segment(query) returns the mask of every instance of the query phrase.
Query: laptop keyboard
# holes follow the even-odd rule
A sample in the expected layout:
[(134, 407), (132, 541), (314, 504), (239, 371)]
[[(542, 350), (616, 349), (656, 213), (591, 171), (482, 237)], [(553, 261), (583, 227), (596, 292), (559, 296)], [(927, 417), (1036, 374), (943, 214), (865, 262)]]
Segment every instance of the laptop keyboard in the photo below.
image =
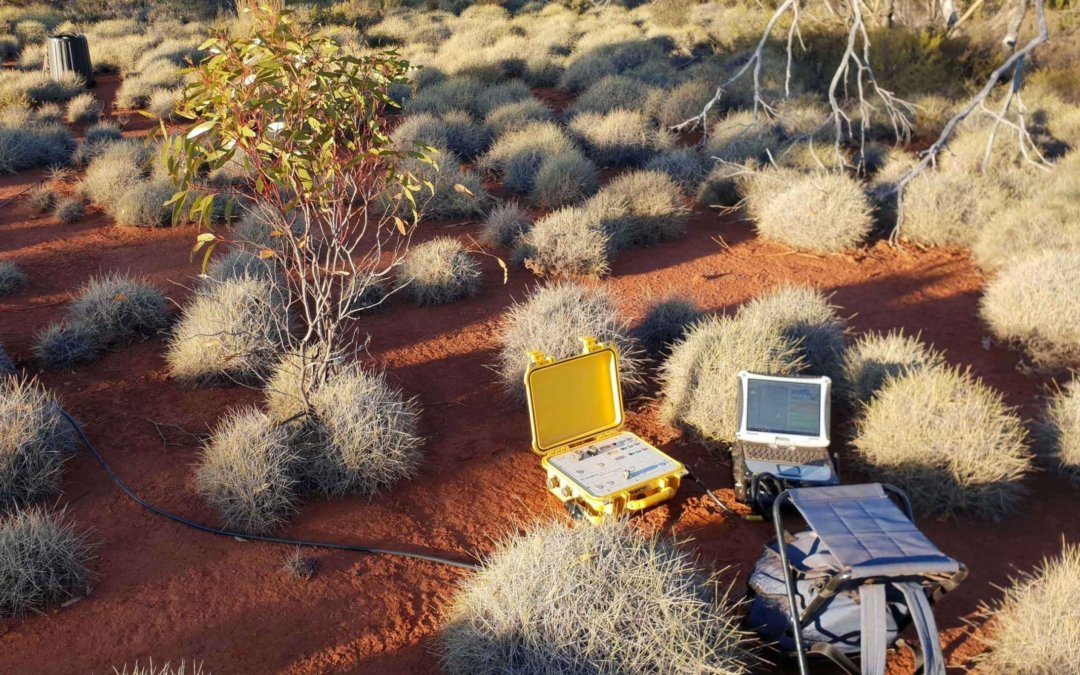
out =
[(743, 453), (744, 460), (752, 460), (795, 465), (815, 465), (819, 466), (832, 465), (827, 448), (808, 448), (786, 447), (741, 443), (740, 448)]

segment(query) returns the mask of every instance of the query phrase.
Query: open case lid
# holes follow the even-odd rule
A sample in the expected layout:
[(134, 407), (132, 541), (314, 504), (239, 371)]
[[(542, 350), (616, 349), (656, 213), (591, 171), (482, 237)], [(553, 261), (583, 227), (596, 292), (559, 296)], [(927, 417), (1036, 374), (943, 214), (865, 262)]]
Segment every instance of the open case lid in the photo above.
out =
[(557, 361), (539, 351), (529, 352), (531, 363), (524, 376), (532, 436), (533, 452), (543, 455), (564, 446), (623, 426), (624, 416), (618, 354), (613, 344), (598, 343), (594, 337), (582, 337), (583, 353)]

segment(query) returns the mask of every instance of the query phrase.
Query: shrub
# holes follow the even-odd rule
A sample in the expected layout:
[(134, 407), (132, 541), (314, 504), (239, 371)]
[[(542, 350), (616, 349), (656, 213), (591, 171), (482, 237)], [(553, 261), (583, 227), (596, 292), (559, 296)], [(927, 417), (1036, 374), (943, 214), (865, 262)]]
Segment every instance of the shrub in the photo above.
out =
[(655, 299), (649, 303), (642, 321), (634, 330), (634, 335), (650, 354), (656, 355), (669, 352), (671, 346), (684, 337), (688, 330), (703, 317), (702, 313), (690, 298), (679, 294), (672, 294), (662, 298)]
[(1080, 622), (1076, 622), (1075, 609), (1080, 601), (1080, 546), (1066, 543), (1059, 557), (1044, 560), (1033, 573), (1026, 573), (1005, 588), (1003, 597), (993, 604), (980, 606), (982, 618), (990, 620), (991, 632), (985, 640), (990, 649), (978, 659), (979, 672), (1031, 675), (1080, 671), (1080, 653), (1070, 647), (1080, 642)]
[(716, 163), (698, 186), (695, 199), (697, 204), (717, 208), (728, 208), (737, 206), (742, 200), (740, 193), (740, 180), (751, 170), (741, 165), (724, 163)]
[(497, 367), (504, 389), (513, 400), (520, 402), (525, 398), (523, 378), (529, 362), (527, 353), (532, 350), (540, 350), (557, 359), (566, 358), (582, 352), (581, 336), (592, 336), (602, 342), (614, 342), (620, 353), (620, 376), (625, 389), (634, 390), (643, 385), (642, 366), (639, 347), (629, 334), (626, 324), (619, 316), (611, 296), (602, 288), (566, 282), (544, 285), (534, 290), (525, 301), (512, 304), (500, 329), (500, 353)]
[(609, 235), (603, 228), (604, 211), (594, 204), (590, 203), (579, 207), (564, 207), (541, 217), (521, 239), (516, 256), (522, 259), (526, 267), (539, 276), (604, 276), (610, 271), (609, 258), (614, 252)]
[(146, 170), (146, 166), (151, 159), (152, 154), (149, 148), (134, 140), (110, 142), (88, 165), (82, 183), (82, 189), (89, 199), (96, 205), (103, 208), (115, 207), (124, 196), (143, 180)]
[(479, 292), (482, 276), (479, 264), (456, 238), (443, 236), (411, 247), (402, 260), (398, 280), (399, 288), (418, 305), (444, 304), (465, 297), (470, 297)]
[(492, 107), (485, 117), (485, 123), (493, 137), (498, 138), (512, 131), (518, 131), (535, 122), (550, 122), (553, 116), (551, 109), (536, 98), (531, 97), (527, 99)]
[(26, 199), (27, 205), (33, 213), (38, 214), (44, 213), (52, 209), (58, 197), (58, 193), (54, 188), (47, 184), (43, 184), (35, 187), (28, 193)]
[(955, 171), (929, 171), (917, 177), (908, 184), (903, 194), (901, 234), (907, 239), (929, 246), (955, 245), (968, 246), (973, 244), (985, 222), (997, 210), (1002, 209), (1007, 202), (1006, 196), (991, 176)]
[(609, 113), (583, 113), (576, 116), (570, 121), (570, 130), (579, 139), (589, 156), (600, 164), (606, 166), (641, 166), (658, 152), (671, 146), (674, 140), (667, 132), (654, 128), (641, 112), (626, 110), (615, 110)]
[(852, 442), (854, 458), (873, 480), (897, 485), (907, 493), (915, 509), (924, 515), (950, 517), (963, 512), (994, 519), (1014, 513), (1025, 490), (1021, 482), (1031, 468), (1023, 424), (1005, 404), (1001, 395), (964, 371), (947, 367), (911, 371), (887, 380), (857, 422), (857, 433)]
[(648, 245), (677, 238), (684, 234), (687, 225), (688, 211), (677, 185), (667, 174), (655, 171), (638, 170), (621, 174), (605, 185), (597, 195), (590, 200), (589, 207), (600, 208), (604, 213), (603, 227), (609, 233), (613, 246), (617, 249)]
[(275, 426), (269, 417), (255, 408), (247, 408), (231, 412), (217, 427), (203, 450), (195, 478), (196, 489), (219, 514), (228, 528), (251, 534), (269, 534), (286, 524), (297, 508), (295, 468), (298, 457), (289, 444), (289, 432), (283, 427)]
[(88, 325), (102, 336), (103, 341), (118, 341), (125, 342), (154, 335), (169, 325), (169, 302), (163, 293), (146, 280), (119, 273), (113, 273), (103, 276), (93, 277), (79, 289), (79, 296), (68, 306), (68, 315), (72, 321)]
[(59, 402), (34, 380), (23, 380), (13, 375), (0, 375), (0, 514), (60, 493), (63, 465), (76, 449), (77, 436), (62, 415)]
[(26, 274), (15, 262), (6, 261), (0, 261), (0, 298), (9, 295), (26, 286), (28, 279)]
[(66, 117), (67, 122), (73, 124), (93, 124), (98, 122), (103, 109), (103, 104), (97, 97), (88, 92), (77, 95), (68, 102)]
[(704, 152), (707, 157), (735, 163), (742, 163), (748, 160), (767, 161), (770, 152), (774, 151), (780, 146), (781, 136), (775, 125), (769, 123), (763, 114), (759, 114), (757, 119), (751, 111), (739, 111), (730, 113), (715, 123), (708, 133)]
[(301, 448), (303, 479), (308, 488), (323, 496), (372, 495), (416, 474), (423, 439), (417, 433), (419, 406), (386, 383), (385, 375), (369, 373), (355, 363), (344, 367), (310, 395), (314, 421), (308, 424), (307, 438)]
[(822, 252), (834, 252), (856, 246), (864, 240), (873, 227), (872, 207), (860, 184), (849, 176), (837, 173), (817, 173), (799, 177), (776, 190), (775, 181), (753, 181), (754, 190), (770, 190), (768, 195), (749, 195), (750, 214), (760, 235), (789, 245), (796, 248)]
[(527, 232), (532, 226), (532, 221), (528, 212), (516, 201), (503, 201), (489, 211), (482, 226), (481, 238), (485, 243), (511, 248), (517, 245), (521, 236)]
[(910, 371), (934, 368), (946, 364), (943, 355), (933, 348), (926, 345), (917, 337), (905, 335), (901, 329), (886, 333), (868, 333), (863, 335), (846, 351), (844, 359), (844, 379), (850, 386), (849, 392), (853, 403), (869, 403), (890, 377), (898, 377)]
[(45, 369), (56, 369), (67, 368), (78, 363), (91, 361), (97, 358), (104, 347), (99, 332), (92, 326), (81, 322), (62, 321), (49, 325), (36, 336), (33, 349), (35, 358)]
[(691, 148), (679, 147), (662, 152), (649, 160), (644, 166), (645, 170), (663, 172), (672, 178), (681, 188), (684, 193), (692, 194), (705, 175), (705, 168), (700, 154)]
[(599, 175), (595, 164), (576, 150), (568, 150), (544, 160), (536, 176), (530, 199), (533, 205), (542, 209), (551, 209), (579, 202), (593, 194), (599, 187)]
[(14, 173), (32, 168), (65, 164), (69, 161), (76, 145), (70, 131), (61, 124), (41, 124), (32, 120), (19, 127), (15, 128), (0, 124), (0, 174)]
[(536, 176), (544, 162), (552, 157), (574, 149), (573, 144), (558, 126), (547, 122), (531, 124), (519, 130), (512, 131), (497, 139), (489, 150), (480, 161), (480, 167), (487, 171), (503, 174), (505, 189), (513, 192), (527, 194), (532, 190)]
[(649, 87), (639, 80), (620, 75), (610, 75), (599, 80), (584, 90), (568, 110), (571, 115), (586, 113), (595, 113), (603, 115), (616, 110), (637, 111), (649, 95)]
[(1054, 467), (1076, 484), (1080, 485), (1080, 380), (1074, 380), (1056, 392), (1049, 400), (1044, 418), (1036, 427), (1039, 450), (1054, 463)]
[(692, 326), (683, 338), (671, 346), (671, 354), (661, 367), (662, 398), (661, 413), (666, 422), (692, 430), (705, 440), (732, 444), (738, 424), (736, 375), (742, 370), (775, 375), (793, 375), (805, 372), (806, 362), (796, 343), (782, 335), (778, 328), (764, 321), (744, 321), (729, 317), (708, 316)]
[(53, 209), (53, 216), (63, 222), (69, 224), (79, 222), (85, 216), (85, 206), (81, 200), (69, 197), (62, 197), (56, 203)]
[(138, 181), (130, 185), (125, 193), (121, 195), (118, 201), (105, 207), (113, 217), (117, 225), (128, 227), (163, 227), (171, 224), (172, 206), (166, 204), (176, 192), (176, 187), (170, 179)]
[(1049, 370), (1077, 366), (1080, 361), (1080, 253), (1072, 252), (1048, 251), (1013, 263), (1000, 272), (988, 285), (980, 304), (980, 314), (994, 336), (1002, 342), (1022, 348), (1036, 367)]
[(185, 308), (171, 338), (166, 357), (172, 375), (181, 380), (193, 383), (249, 382), (261, 378), (272, 368), (290, 325), (285, 294), (277, 281), (255, 276), (247, 276), (238, 279), (215, 281), (201, 285)]
[[(672, 127), (700, 114), (704, 108), (705, 104), (712, 99), (716, 91), (716, 83), (698, 79), (694, 79), (682, 83), (658, 97), (657, 106), (653, 112), (653, 116), (662, 127)], [(717, 116), (715, 105), (710, 111), (707, 124), (712, 122)]]
[(748, 673), (750, 660), (736, 607), (716, 580), (704, 574), (688, 551), (658, 538), (643, 538), (624, 520), (598, 526), (551, 524), (538, 526), (523, 537), (503, 541), (456, 597), (442, 638), (444, 666), (449, 673), (501, 673), (510, 667), (519, 672), (595, 672)]
[(487, 149), (491, 140), (487, 129), (476, 123), (470, 115), (463, 111), (456, 110), (445, 113), (442, 120), (445, 125), (447, 138), (445, 147), (457, 155), (467, 160), (473, 160)]
[(155, 667), (151, 658), (146, 665), (141, 665), (137, 660), (133, 665), (130, 672), (126, 663), (121, 670), (114, 669), (114, 675), (210, 675), (209, 671), (204, 671), (202, 664), (193, 661), (189, 670), (183, 659), (178, 666), (174, 666), (168, 661), (159, 669)]
[(164, 121), (172, 121), (176, 119), (176, 110), (178, 103), (178, 92), (172, 89), (163, 88), (159, 88), (152, 91), (146, 105), (148, 112), (155, 117)]
[(63, 511), (53, 512), (38, 508), (29, 508), (15, 511), (0, 518), (0, 616), (16, 617), (58, 606), (87, 592), (90, 573), (86, 566), (92, 550), (84, 536), (76, 532)]
[(845, 337), (846, 327), (845, 321), (837, 314), (837, 307), (830, 304), (830, 299), (818, 290), (805, 286), (783, 285), (765, 295), (756, 297), (739, 308), (738, 318), (741, 323), (761, 323), (774, 328), (799, 349), (805, 361), (808, 374), (814, 376), (826, 375), (832, 378), (833, 391), (842, 391), (846, 385), (844, 374)]

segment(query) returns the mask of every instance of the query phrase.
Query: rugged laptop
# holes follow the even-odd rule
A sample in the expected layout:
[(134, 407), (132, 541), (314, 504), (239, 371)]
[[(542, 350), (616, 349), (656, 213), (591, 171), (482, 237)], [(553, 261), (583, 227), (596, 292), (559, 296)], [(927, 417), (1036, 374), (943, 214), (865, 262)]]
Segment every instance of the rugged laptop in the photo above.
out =
[(829, 451), (830, 437), (830, 379), (826, 377), (786, 377), (754, 374), (744, 371), (739, 373), (739, 426), (733, 451), (733, 469), (736, 494), (744, 502), (759, 504), (759, 490), (766, 489), (774, 495), (787, 488), (838, 484), (838, 476)]

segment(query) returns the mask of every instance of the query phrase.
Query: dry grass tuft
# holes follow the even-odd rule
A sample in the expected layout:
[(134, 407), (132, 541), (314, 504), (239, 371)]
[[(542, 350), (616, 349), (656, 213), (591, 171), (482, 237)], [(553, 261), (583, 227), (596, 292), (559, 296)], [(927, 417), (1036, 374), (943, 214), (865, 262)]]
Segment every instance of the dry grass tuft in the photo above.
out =
[(705, 176), (705, 166), (699, 153), (692, 148), (680, 147), (665, 151), (655, 156), (646, 163), (644, 169), (652, 171), (659, 171), (667, 174), (677, 183), (686, 194), (694, 194), (696, 188)]
[(202, 453), (195, 477), (195, 488), (219, 514), (227, 527), (244, 533), (269, 534), (285, 525), (297, 509), (295, 466), (299, 458), (290, 445), (290, 434), (284, 427), (276, 426), (269, 417), (254, 407), (230, 412), (218, 425)]
[(690, 429), (705, 440), (722, 443), (732, 443), (737, 425), (737, 375), (742, 370), (775, 375), (793, 375), (805, 372), (806, 364), (797, 344), (782, 335), (776, 327), (762, 321), (745, 322), (731, 317), (708, 316), (691, 327), (683, 338), (671, 347), (671, 354), (661, 367), (662, 398), (661, 413), (667, 423)]
[(622, 75), (610, 75), (599, 80), (591, 85), (581, 93), (567, 112), (571, 115), (586, 113), (593, 113), (603, 115), (616, 110), (636, 111), (640, 109), (643, 102), (649, 97), (650, 87), (640, 80)]
[(751, 111), (739, 111), (730, 113), (716, 122), (709, 131), (704, 152), (706, 157), (739, 164), (748, 160), (767, 161), (770, 152), (775, 152), (781, 142), (781, 135), (776, 126), (763, 119), (756, 119)]
[(545, 160), (538, 171), (530, 196), (531, 203), (537, 208), (550, 209), (577, 203), (594, 194), (599, 187), (599, 175), (596, 165), (576, 150), (568, 150)]
[(199, 384), (216, 384), (257, 381), (273, 367), (290, 326), (285, 294), (278, 281), (256, 276), (246, 276), (242, 278), (219, 281), (211, 280), (197, 288), (174, 330), (166, 356), (172, 376), (184, 381)]
[(998, 393), (964, 371), (949, 367), (913, 370), (888, 379), (857, 421), (857, 433), (852, 442), (853, 457), (873, 480), (897, 485), (908, 494), (915, 509), (923, 515), (949, 517), (964, 513), (994, 520), (1015, 513), (1026, 490), (1021, 480), (1032, 470), (1032, 460), (1025, 443), (1024, 425)]
[(88, 92), (77, 95), (67, 103), (66, 118), (67, 122), (71, 124), (94, 124), (98, 122), (104, 107), (101, 101), (91, 93)]
[(0, 262), (0, 297), (6, 296), (25, 287), (28, 281), (27, 275), (16, 263), (6, 260)]
[(980, 304), (980, 315), (996, 339), (1021, 348), (1036, 367), (1047, 371), (1080, 366), (1080, 252), (1050, 250), (1010, 264), (989, 283)]
[(321, 495), (333, 497), (355, 494), (373, 495), (415, 475), (421, 458), (422, 438), (418, 433), (419, 406), (387, 383), (384, 374), (370, 373), (354, 363), (344, 367), (309, 395), (313, 417), (305, 426), (301, 443), (301, 478), (305, 488)]
[(37, 381), (20, 379), (13, 374), (0, 375), (0, 513), (22, 506), (28, 505), (59, 492), (63, 464), (76, 451), (77, 437), (62, 415), (59, 403)]
[(838, 308), (830, 303), (830, 298), (819, 291), (808, 286), (782, 285), (768, 294), (754, 298), (740, 308), (737, 317), (741, 324), (755, 323), (767, 326), (777, 331), (800, 351), (806, 364), (805, 374), (813, 376), (827, 376), (831, 377), (833, 392), (843, 392), (846, 386), (844, 375), (844, 366), (846, 322), (837, 313)]
[(1005, 589), (1003, 598), (991, 605), (981, 607), (983, 618), (991, 621), (992, 631), (986, 641), (990, 648), (978, 661), (978, 672), (1018, 675), (1038, 675), (1080, 672), (1080, 621), (1077, 616), (1080, 597), (1080, 546), (1066, 543), (1060, 556), (1044, 560), (1034, 572), (1024, 574)]
[(919, 338), (905, 335), (902, 330), (895, 330), (888, 333), (868, 333), (863, 335), (847, 350), (844, 360), (844, 378), (849, 386), (849, 393), (853, 403), (869, 403), (890, 377), (898, 377), (910, 371), (934, 368), (945, 364), (943, 354), (922, 342)]
[(634, 329), (634, 334), (650, 354), (657, 355), (669, 352), (672, 345), (681, 340), (690, 328), (703, 317), (702, 313), (690, 298), (681, 294), (672, 294), (653, 301), (648, 305), (642, 322)]
[(508, 133), (498, 138), (487, 153), (480, 160), (479, 165), (483, 170), (501, 174), (504, 180), (504, 187), (511, 192), (527, 194), (532, 191), (536, 177), (545, 161), (553, 157), (574, 149), (573, 144), (560, 127), (548, 122), (538, 122)]
[(512, 131), (517, 131), (535, 122), (551, 122), (553, 115), (551, 109), (535, 98), (531, 98), (494, 107), (488, 112), (485, 118), (485, 124), (494, 137), (499, 138)]
[(443, 304), (474, 295), (480, 291), (482, 276), (480, 265), (456, 238), (444, 236), (411, 247), (401, 261), (398, 277), (398, 286), (417, 306)]
[(668, 132), (656, 128), (642, 113), (635, 110), (617, 109), (607, 113), (580, 113), (572, 119), (569, 126), (572, 133), (581, 143), (587, 155), (601, 165), (617, 167), (642, 165), (660, 151), (673, 147), (673, 138)]
[(168, 226), (171, 222), (173, 207), (166, 205), (176, 192), (176, 188), (170, 178), (161, 180), (138, 181), (128, 187), (115, 204), (104, 206), (113, 217), (117, 225), (129, 227), (144, 227), (151, 228)]
[(517, 245), (522, 235), (526, 233), (532, 226), (532, 220), (528, 212), (516, 201), (505, 201), (498, 204), (488, 212), (482, 227), (481, 239), (486, 243), (511, 248)]
[(78, 296), (68, 307), (68, 315), (72, 321), (85, 324), (96, 330), (104, 342), (126, 342), (151, 336), (167, 328), (170, 319), (169, 302), (163, 293), (145, 279), (119, 273), (113, 273), (108, 275), (93, 277), (79, 289)]
[(77, 198), (67, 197), (62, 197), (56, 202), (52, 212), (54, 217), (66, 224), (71, 224), (81, 221), (85, 215), (85, 206), (83, 202)]
[(442, 636), (443, 664), (449, 673), (487, 674), (508, 672), (644, 672), (742, 674), (749, 672), (748, 640), (739, 627), (740, 615), (723, 585), (703, 572), (689, 550), (658, 538), (644, 538), (623, 520), (598, 526), (550, 524), (536, 526), (526, 536), (504, 540), (457, 596)]
[(625, 390), (634, 390), (643, 386), (642, 363), (639, 347), (630, 336), (626, 323), (619, 315), (611, 296), (602, 288), (561, 281), (538, 287), (524, 301), (512, 304), (500, 329), (501, 346), (497, 370), (507, 395), (517, 403), (525, 400), (523, 378), (529, 362), (527, 351), (540, 350), (555, 358), (566, 358), (582, 352), (581, 336), (592, 336), (603, 342), (614, 342), (620, 354), (620, 376)]
[(167, 661), (159, 668), (155, 667), (152, 658), (143, 666), (137, 660), (129, 670), (126, 664), (120, 669), (114, 668), (114, 675), (211, 675), (210, 671), (204, 670), (203, 665), (193, 661), (189, 667), (183, 660), (176, 666)]
[(82, 183), (82, 190), (95, 205), (104, 208), (115, 207), (124, 196), (145, 178), (147, 166), (152, 157), (152, 150), (136, 140), (119, 140), (112, 142), (108, 142), (88, 164)]
[(1049, 400), (1044, 418), (1035, 428), (1039, 451), (1053, 462), (1055, 468), (1075, 484), (1080, 486), (1080, 380), (1073, 380), (1057, 391)]
[[(750, 215), (760, 235), (800, 249), (822, 252), (835, 252), (854, 247), (863, 242), (873, 228), (872, 207), (860, 184), (849, 176), (837, 173), (817, 173), (799, 176), (777, 185), (776, 181), (753, 181), (751, 193), (747, 195)], [(769, 190), (768, 195), (752, 193), (756, 190)]]
[(609, 236), (603, 227), (606, 211), (590, 201), (584, 205), (564, 207), (549, 213), (541, 218), (521, 237), (515, 256), (523, 260), (525, 266), (538, 276), (605, 276), (610, 270), (609, 256), (614, 253)]
[(618, 249), (650, 245), (680, 237), (685, 233), (689, 211), (682, 197), (679, 187), (669, 175), (658, 171), (639, 170), (621, 174), (608, 183), (590, 202), (592, 206), (604, 211), (603, 229), (609, 233), (614, 246)]
[(89, 591), (90, 573), (86, 566), (91, 554), (91, 545), (66, 520), (66, 514), (62, 511), (51, 512), (40, 508), (18, 509), (0, 519), (0, 617), (20, 617), (32, 612), (56, 607)]
[(43, 368), (51, 370), (68, 368), (78, 363), (94, 361), (105, 347), (96, 328), (83, 322), (61, 321), (49, 325), (35, 336), (35, 342), (33, 350), (35, 358)]

